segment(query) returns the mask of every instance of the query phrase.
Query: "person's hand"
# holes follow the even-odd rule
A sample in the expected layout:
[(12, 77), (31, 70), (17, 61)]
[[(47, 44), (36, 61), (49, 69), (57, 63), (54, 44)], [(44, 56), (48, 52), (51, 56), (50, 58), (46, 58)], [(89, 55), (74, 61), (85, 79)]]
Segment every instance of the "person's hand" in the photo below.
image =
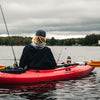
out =
[(18, 63), (17, 62), (13, 64), (14, 67), (18, 67)]

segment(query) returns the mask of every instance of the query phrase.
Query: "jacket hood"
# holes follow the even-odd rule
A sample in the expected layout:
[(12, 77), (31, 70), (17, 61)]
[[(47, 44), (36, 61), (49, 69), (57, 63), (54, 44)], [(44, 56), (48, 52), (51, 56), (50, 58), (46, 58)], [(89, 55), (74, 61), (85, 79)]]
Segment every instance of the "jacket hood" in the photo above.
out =
[(37, 49), (43, 49), (45, 46), (45, 44), (41, 43), (33, 43), (35, 42), (31, 43), (32, 46)]

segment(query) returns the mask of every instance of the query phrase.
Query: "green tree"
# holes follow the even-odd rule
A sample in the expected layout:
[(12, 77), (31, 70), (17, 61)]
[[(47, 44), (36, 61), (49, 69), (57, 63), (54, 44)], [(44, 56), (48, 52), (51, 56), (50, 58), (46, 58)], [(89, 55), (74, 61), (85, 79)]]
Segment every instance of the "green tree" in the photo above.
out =
[(53, 36), (50, 40), (50, 44), (53, 45), (57, 44), (56, 43), (56, 41), (54, 37)]
[(98, 36), (94, 34), (90, 35), (87, 35), (85, 38), (85, 45), (90, 45), (98, 43)]

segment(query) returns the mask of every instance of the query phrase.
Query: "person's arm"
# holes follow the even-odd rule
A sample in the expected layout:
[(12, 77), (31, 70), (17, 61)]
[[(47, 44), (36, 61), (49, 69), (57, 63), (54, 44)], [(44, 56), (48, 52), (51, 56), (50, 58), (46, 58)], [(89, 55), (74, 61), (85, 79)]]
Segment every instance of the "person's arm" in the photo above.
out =
[(26, 46), (23, 50), (22, 54), (20, 59), (19, 66), (23, 68), (27, 65), (27, 57), (28, 47)]
[(51, 65), (51, 69), (54, 69), (56, 66), (57, 65), (54, 57), (52, 52), (50, 48), (49, 49), (48, 57), (49, 59), (49, 64)]

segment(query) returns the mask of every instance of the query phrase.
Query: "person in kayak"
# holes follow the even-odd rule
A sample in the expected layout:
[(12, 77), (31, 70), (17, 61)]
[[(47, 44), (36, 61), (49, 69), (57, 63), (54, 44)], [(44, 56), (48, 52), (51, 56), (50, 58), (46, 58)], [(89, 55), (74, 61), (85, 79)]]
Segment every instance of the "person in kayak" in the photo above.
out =
[(54, 69), (56, 65), (56, 61), (55, 60), (52, 52), (50, 48), (48, 47), (46, 47), (46, 32), (43, 30), (38, 30), (36, 33), (35, 37), (32, 39), (32, 43), (24, 47), (22, 55), (20, 59), (19, 66), (23, 68), (24, 68), (26, 65), (28, 69), (42, 69), (40, 70)]

